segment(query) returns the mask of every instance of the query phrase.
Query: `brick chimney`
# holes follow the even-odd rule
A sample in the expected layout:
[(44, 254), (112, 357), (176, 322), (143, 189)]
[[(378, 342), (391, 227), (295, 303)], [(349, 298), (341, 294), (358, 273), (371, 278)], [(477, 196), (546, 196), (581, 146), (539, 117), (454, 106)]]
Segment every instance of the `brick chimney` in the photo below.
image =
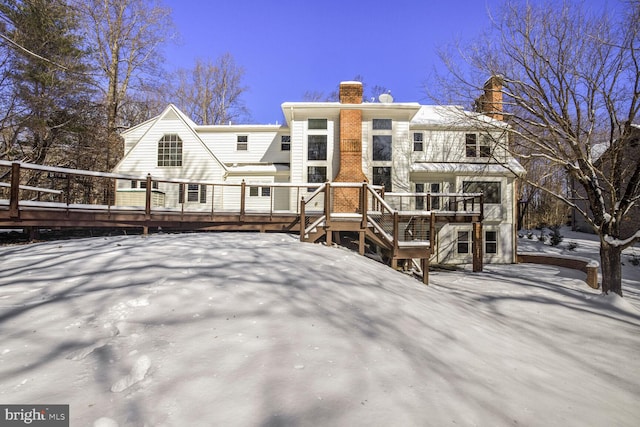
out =
[(484, 93), (475, 102), (475, 108), (477, 112), (480, 112), (496, 120), (502, 121), (504, 118), (503, 112), (502, 77), (498, 75), (494, 75), (485, 82), (484, 87)]
[[(359, 182), (368, 181), (362, 170), (362, 109), (340, 109), (340, 157), (339, 170), (334, 182)], [(359, 204), (359, 189), (336, 188), (334, 194), (334, 204), (333, 208), (335, 212), (356, 212)], [(350, 81), (340, 83), (340, 104), (361, 104), (363, 93), (362, 82)]]

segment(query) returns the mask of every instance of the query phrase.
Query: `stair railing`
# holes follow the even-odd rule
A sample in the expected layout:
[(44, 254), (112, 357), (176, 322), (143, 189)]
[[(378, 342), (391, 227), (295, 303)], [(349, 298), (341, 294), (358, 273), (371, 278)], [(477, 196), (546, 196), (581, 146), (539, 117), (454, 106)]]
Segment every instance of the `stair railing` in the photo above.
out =
[[(328, 183), (324, 183), (308, 196), (308, 198), (302, 197), (300, 203), (300, 240), (304, 241), (307, 235), (323, 222), (326, 220), (327, 216), (325, 211), (328, 209), (327, 202), (327, 195), (328, 191), (327, 186)], [(323, 209), (322, 213), (315, 211), (311, 212), (306, 208), (313, 203), (320, 202), (322, 199), (323, 205)]]
[(397, 213), (384, 199), (378, 192), (376, 188), (370, 185), (367, 185), (367, 189), (372, 198), (372, 210), (367, 212), (367, 217), (368, 221), (382, 240), (386, 242), (391, 247), (396, 247), (398, 240), (398, 218)]

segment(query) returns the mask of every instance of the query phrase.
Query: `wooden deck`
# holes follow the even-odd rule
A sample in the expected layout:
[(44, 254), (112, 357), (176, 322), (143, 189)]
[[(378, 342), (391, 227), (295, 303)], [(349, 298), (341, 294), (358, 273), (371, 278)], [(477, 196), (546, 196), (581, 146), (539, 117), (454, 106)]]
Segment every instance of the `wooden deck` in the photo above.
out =
[[(481, 194), (393, 194), (395, 198), (400, 197), (400, 207), (411, 207), (421, 197), (430, 208), (435, 197), (439, 199), (437, 206), (446, 206), (448, 210), (433, 210), (399, 209), (385, 200), (383, 189), (366, 183), (285, 184), (271, 183), (270, 196), (275, 193), (274, 189), (283, 186), (303, 195), (291, 210), (276, 210), (274, 201), (270, 199), (268, 209), (247, 209), (248, 196), (245, 182), (237, 184), (202, 182), (194, 182), (211, 188), (211, 194), (215, 194), (216, 186), (237, 187), (237, 205), (220, 209), (220, 203), (213, 196), (210, 205), (195, 209), (182, 202), (176, 209), (152, 205), (153, 183), (159, 181), (183, 186), (181, 192), (191, 182), (184, 180), (156, 180), (150, 176), (138, 177), (20, 163), (0, 162), (0, 209), (0, 228), (17, 228), (30, 229), (64, 227), (87, 228), (110, 227), (141, 228), (145, 233), (152, 229), (182, 230), (273, 231), (299, 233), (301, 241), (316, 242), (323, 240), (328, 244), (340, 239), (340, 233), (358, 233), (359, 253), (364, 254), (367, 243), (385, 256), (392, 267), (397, 268), (401, 261), (419, 259), (424, 282), (428, 282), (428, 261), (434, 251), (436, 224), (451, 223), (473, 223), (475, 229), (482, 226), (483, 206)], [(106, 188), (115, 191), (117, 180), (133, 180), (146, 182), (144, 206), (117, 206), (113, 203), (79, 203), (82, 186), (90, 186), (90, 179), (108, 180)], [(56, 188), (52, 178), (50, 187), (21, 184), (25, 170), (31, 174), (47, 173), (62, 177), (63, 183)], [(344, 197), (337, 203), (336, 190), (349, 189), (353, 202), (347, 213), (335, 207), (344, 202)], [(474, 251), (474, 270), (482, 269), (481, 244), (473, 244), (480, 252)], [(474, 232), (475, 243), (481, 238), (481, 232)], [(114, 196), (106, 194), (106, 200)]]

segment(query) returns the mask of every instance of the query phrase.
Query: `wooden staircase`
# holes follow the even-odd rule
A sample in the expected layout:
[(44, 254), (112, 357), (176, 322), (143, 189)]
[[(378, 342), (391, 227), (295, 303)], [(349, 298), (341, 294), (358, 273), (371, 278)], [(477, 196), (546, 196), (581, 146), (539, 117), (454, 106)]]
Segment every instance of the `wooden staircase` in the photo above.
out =
[[(419, 259), (423, 277), (423, 282), (428, 284), (428, 265), (434, 245), (435, 231), (435, 213), (427, 211), (397, 211), (387, 204), (381, 194), (372, 186), (366, 183), (361, 184), (339, 183), (325, 183), (306, 199), (302, 198), (300, 207), (301, 241), (316, 242), (324, 237), (327, 244), (331, 244), (336, 236), (344, 232), (358, 233), (359, 253), (364, 256), (366, 243), (373, 244), (379, 252), (390, 264), (392, 268), (398, 268), (399, 262)], [(333, 189), (343, 187), (356, 187), (360, 189), (360, 202), (355, 212), (332, 212)], [(323, 210), (309, 210), (308, 206), (317, 204), (318, 200), (322, 200)]]

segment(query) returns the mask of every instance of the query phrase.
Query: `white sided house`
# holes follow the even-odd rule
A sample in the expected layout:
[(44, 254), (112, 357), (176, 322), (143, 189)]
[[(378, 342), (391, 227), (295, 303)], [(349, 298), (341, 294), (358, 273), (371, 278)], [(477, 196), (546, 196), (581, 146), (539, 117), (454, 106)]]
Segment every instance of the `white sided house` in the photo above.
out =
[[(214, 207), (219, 210), (238, 205), (239, 187), (216, 187), (214, 195), (205, 183), (246, 183), (248, 188), (247, 209), (295, 211), (302, 195), (299, 190), (273, 183), (367, 182), (385, 187), (385, 199), (391, 204), (405, 203), (402, 209), (423, 210), (445, 210), (453, 193), (484, 193), (483, 261), (491, 263), (512, 263), (516, 261), (516, 182), (523, 169), (501, 146), (506, 137), (507, 125), (502, 122), (501, 103), (496, 97), (501, 88), (487, 85), (484, 96), (485, 113), (470, 112), (456, 106), (431, 106), (414, 103), (394, 103), (388, 95), (375, 103), (362, 103), (362, 85), (358, 82), (342, 82), (340, 88), (340, 102), (284, 102), (282, 108), (286, 122), (282, 125), (197, 125), (173, 105), (169, 105), (162, 114), (124, 132), (124, 157), (113, 172), (142, 177), (149, 174), (160, 182), (153, 182), (153, 205), (171, 208), (186, 206), (192, 209)], [(472, 262), (472, 224), (439, 224), (432, 262), (455, 264)], [(117, 183), (116, 202), (120, 206), (139, 205), (145, 196), (145, 181), (121, 180)], [(186, 179), (191, 183), (185, 187), (163, 185), (162, 179)], [(441, 194), (426, 206), (424, 197), (404, 197), (406, 193)]]

